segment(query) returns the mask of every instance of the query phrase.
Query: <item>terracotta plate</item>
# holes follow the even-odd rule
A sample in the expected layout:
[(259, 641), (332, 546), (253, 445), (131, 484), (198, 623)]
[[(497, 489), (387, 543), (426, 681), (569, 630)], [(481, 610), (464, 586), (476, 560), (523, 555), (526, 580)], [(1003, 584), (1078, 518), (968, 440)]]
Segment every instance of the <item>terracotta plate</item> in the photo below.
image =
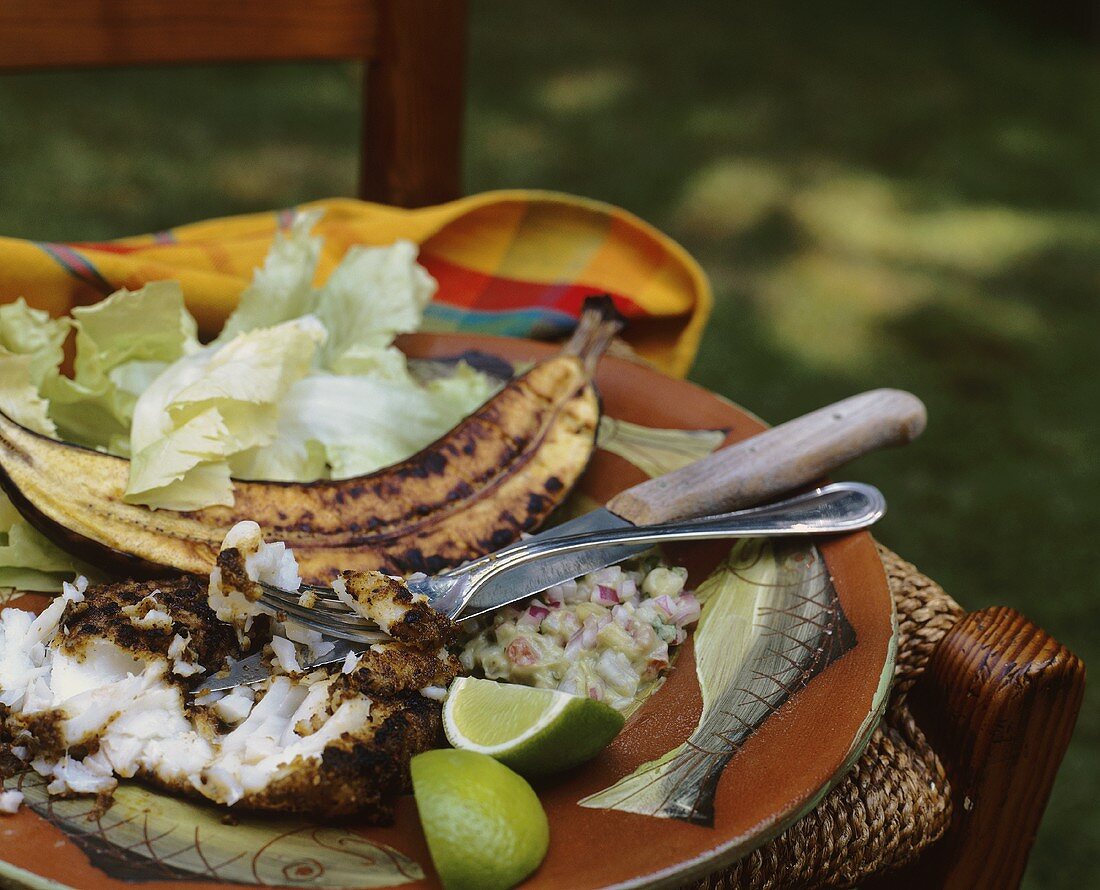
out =
[[(784, 674), (751, 657), (721, 701), (700, 724), (702, 705), (691, 640), (681, 647), (669, 678), (629, 720), (623, 732), (599, 758), (580, 769), (536, 786), (551, 821), (551, 846), (545, 862), (525, 886), (545, 888), (676, 885), (719, 868), (772, 837), (813, 806), (861, 750), (877, 720), (893, 670), (894, 620), (886, 579), (870, 536), (865, 533), (778, 549), (788, 586), (771, 618), (757, 617), (775, 643), (770, 653), (792, 665)], [(244, 817), (232, 828), (221, 822), (222, 812), (125, 783), (110, 810), (98, 814), (87, 800), (50, 801), (33, 772), (7, 778), (6, 787), (23, 787), (28, 803), (17, 815), (0, 818), (0, 877), (26, 886), (207, 888), (233, 884), (324, 887), (438, 886), (410, 796), (402, 801), (395, 826), (383, 829), (358, 829), (354, 823), (322, 825)], [(625, 360), (606, 357), (597, 377), (607, 417), (648, 428), (723, 431), (728, 443), (762, 430), (762, 423), (738, 407), (702, 389)], [(401, 343), (411, 355), (440, 359), (473, 349), (521, 362), (552, 354), (553, 347), (533, 342), (461, 335), (413, 335)], [(581, 503), (599, 501), (644, 479), (654, 460), (624, 459), (625, 448), (600, 449), (583, 481)], [(729, 552), (729, 544), (684, 547), (671, 555), (690, 567), (692, 587), (702, 581)], [(661, 772), (659, 787), (645, 766), (677, 748), (679, 752)], [(663, 435), (649, 451), (677, 450), (676, 435)], [(577, 803), (611, 787), (598, 808)], [(42, 607), (43, 598), (26, 596), (12, 604)]]

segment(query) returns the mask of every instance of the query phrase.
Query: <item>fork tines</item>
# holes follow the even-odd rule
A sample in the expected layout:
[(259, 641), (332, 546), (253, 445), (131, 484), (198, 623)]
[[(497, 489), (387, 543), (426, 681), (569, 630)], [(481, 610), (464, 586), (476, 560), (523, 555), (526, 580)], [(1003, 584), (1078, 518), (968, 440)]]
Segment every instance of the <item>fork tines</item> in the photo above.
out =
[[(387, 639), (387, 635), (381, 632), (376, 624), (365, 619), (351, 610), (346, 604), (339, 600), (331, 589), (305, 585), (298, 591), (288, 591), (263, 582), (259, 582), (263, 592), (262, 603), (302, 623), (329, 635), (345, 637), (350, 633), (357, 639), (379, 641)], [(303, 606), (299, 601), (302, 592), (314, 593), (317, 599), (312, 607)]]

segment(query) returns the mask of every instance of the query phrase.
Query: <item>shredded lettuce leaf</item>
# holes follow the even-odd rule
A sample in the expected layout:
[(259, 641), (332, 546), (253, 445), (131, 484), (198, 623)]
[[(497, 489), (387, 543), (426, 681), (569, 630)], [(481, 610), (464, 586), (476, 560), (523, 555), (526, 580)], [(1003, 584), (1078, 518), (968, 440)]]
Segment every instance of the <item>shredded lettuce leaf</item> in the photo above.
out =
[(310, 370), (317, 347), (325, 341), (326, 331), (312, 315), (267, 328), (255, 329), (180, 360), (161, 374), (136, 402), (130, 436), (131, 466), (126, 501), (186, 511), (213, 504), (233, 504), (228, 458), (237, 453), (269, 444), (276, 436), (281, 401), (292, 386)]
[(48, 413), (49, 403), (39, 395), (38, 390), (32, 381), (31, 367), (34, 360), (31, 355), (18, 355), (0, 347), (0, 411), (16, 422), (36, 432), (56, 438), (57, 430)]
[[(184, 357), (163, 372), (139, 397), (130, 433), (131, 473), (126, 500), (155, 507), (190, 509), (233, 502), (232, 478), (302, 481), (364, 474), (405, 458), (435, 440), (488, 398), (494, 386), (490, 378), (462, 365), (453, 377), (420, 384), (409, 372), (404, 355), (392, 344), (397, 334), (417, 330), (437, 283), (417, 261), (417, 246), (404, 240), (385, 247), (351, 247), (321, 287), (313, 287), (322, 241), (310, 233), (318, 215), (305, 212), (278, 236), (220, 335), (210, 347)], [(296, 325), (314, 325), (321, 334), (312, 341), (281, 339)], [(254, 344), (227, 374), (217, 375), (217, 366), (244, 344)]]
[(73, 310), (73, 324), (76, 329), (76, 354), (72, 379), (58, 374), (46, 378), (42, 393), (50, 401), (50, 414), (61, 438), (90, 447), (104, 448), (125, 455), (132, 416), (139, 392), (173, 363), (198, 349), (195, 320), (186, 310), (180, 285), (174, 281), (152, 282), (135, 291), (122, 289), (101, 302)]
[(414, 331), (420, 326), (424, 310), (436, 291), (436, 281), (416, 262), (418, 247), (408, 240), (398, 240), (386, 247), (351, 246), (322, 287), (313, 289), (323, 239), (309, 234), (321, 215), (319, 210), (298, 213), (287, 231), (276, 234), (272, 247), (215, 342), (225, 343), (242, 333), (314, 314), (330, 334), (315, 363), (320, 368), (340, 374), (380, 374), (401, 378), (405, 367), (404, 356), (391, 344), (396, 334)]
[[(48, 380), (58, 375), (65, 341), (70, 329), (69, 318), (53, 319), (44, 311), (31, 308), (21, 298), (12, 303), (0, 305), (0, 411), (24, 426), (45, 435), (57, 436), (57, 429), (49, 413), (49, 403), (39, 391)], [(22, 519), (9, 499), (0, 492), (0, 588), (50, 592), (60, 590), (63, 581), (72, 579), (81, 566)]]
[(369, 473), (406, 458), (437, 439), (490, 397), (496, 385), (490, 378), (461, 363), (453, 377), (436, 379), (423, 386), (409, 377), (399, 381), (382, 377), (332, 375), (320, 371), (309, 375), (293, 386), (282, 404), (277, 434), (269, 445), (238, 455), (230, 463), (236, 478), (303, 481), (324, 477), (343, 478)]
[(9, 353), (29, 356), (29, 380), (36, 388), (40, 388), (48, 377), (55, 376), (63, 357), (64, 344), (72, 324), (68, 318), (52, 319), (46, 311), (30, 308), (22, 297), (12, 303), (0, 305), (0, 346)]
[(22, 518), (6, 496), (0, 493), (0, 588), (15, 588), (20, 590), (50, 592), (60, 591), (63, 582), (72, 580), (77, 573), (89, 574), (88, 567), (74, 559), (34, 529)]
[(17, 422), (44, 435), (57, 436), (57, 428), (49, 413), (49, 400), (42, 397), (42, 391), (49, 381), (57, 377), (70, 324), (69, 319), (51, 319), (45, 311), (30, 308), (22, 298), (14, 302), (0, 306), (0, 410)]
[[(311, 233), (321, 212), (298, 213), (288, 228), (276, 235), (271, 248), (215, 342), (202, 346), (177, 282), (153, 282), (136, 291), (120, 290), (100, 303), (75, 309), (72, 319), (52, 319), (21, 301), (0, 307), (0, 408), (31, 429), (131, 458), (126, 500), (156, 508), (187, 510), (233, 503), (233, 478), (303, 481), (368, 473), (409, 456), (442, 435), (492, 395), (494, 380), (462, 364), (452, 376), (421, 382), (412, 375), (393, 338), (418, 329), (437, 284), (417, 260), (418, 247), (407, 240), (383, 247), (351, 247), (322, 284), (315, 285), (324, 241)], [(59, 372), (66, 337), (74, 327), (76, 351), (72, 378)], [(15, 550), (0, 551), (0, 568), (27, 564), (12, 562), (28, 544), (17, 530)]]
[(329, 338), (319, 355), (320, 366), (336, 374), (381, 375), (392, 379), (404, 377), (405, 363), (403, 355), (391, 344), (396, 334), (414, 331), (420, 326), (424, 311), (436, 289), (436, 282), (425, 269), (416, 263), (417, 249), (411, 242), (399, 240), (387, 248), (352, 247), (318, 293), (315, 313), (329, 332)]
[(318, 298), (312, 287), (322, 246), (322, 239), (309, 234), (323, 212), (318, 209), (297, 213), (286, 231), (277, 232), (262, 267), (255, 270), (252, 281), (242, 294), (237, 307), (229, 317), (215, 343), (225, 343), (244, 332), (268, 327), (313, 313)]

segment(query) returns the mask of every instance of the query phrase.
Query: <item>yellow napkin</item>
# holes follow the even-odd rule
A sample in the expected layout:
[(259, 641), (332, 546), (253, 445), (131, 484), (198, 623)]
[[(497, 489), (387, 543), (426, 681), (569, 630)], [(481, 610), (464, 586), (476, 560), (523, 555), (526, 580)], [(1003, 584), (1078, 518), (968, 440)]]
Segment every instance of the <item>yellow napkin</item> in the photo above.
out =
[[(410, 210), (345, 199), (322, 200), (305, 206), (325, 209), (315, 232), (325, 238), (318, 276), (322, 281), (351, 244), (387, 244), (400, 236), (421, 244), (420, 260), (440, 283), (424, 324), (428, 330), (477, 332), (533, 338), (555, 338), (571, 330), (585, 295), (608, 292), (630, 324), (624, 338), (644, 357), (670, 374), (682, 376), (690, 369), (711, 304), (710, 287), (700, 267), (678, 244), (626, 211), (603, 203), (555, 193), (528, 191), (498, 191), (472, 196), (439, 206)], [(291, 210), (209, 220), (162, 232), (103, 243), (57, 244), (0, 237), (0, 303), (24, 297), (30, 305), (60, 316), (75, 306), (93, 303), (120, 287), (135, 288), (157, 279), (178, 279), (203, 335), (216, 334), (265, 254), (276, 231), (290, 222)]]

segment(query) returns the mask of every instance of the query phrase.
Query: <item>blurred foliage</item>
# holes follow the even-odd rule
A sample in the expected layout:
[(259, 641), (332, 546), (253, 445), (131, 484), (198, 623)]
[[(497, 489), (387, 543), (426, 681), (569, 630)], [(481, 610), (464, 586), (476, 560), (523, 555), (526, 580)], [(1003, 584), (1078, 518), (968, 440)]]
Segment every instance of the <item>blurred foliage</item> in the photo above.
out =
[[(904, 386), (925, 398), (932, 418), (925, 437), (905, 450), (867, 458), (844, 474), (880, 484), (892, 503), (879, 535), (971, 608), (1001, 602), (1022, 609), (1095, 664), (1100, 655), (1094, 546), (1100, 531), (1100, 378), (1096, 342), (1100, 317), (1100, 61), (1093, 48), (1037, 41), (978, 4), (731, 4), (727, 2), (489, 3), (473, 3), (466, 175), (468, 190), (527, 185), (579, 193), (625, 206), (679, 238), (707, 268), (716, 289), (716, 308), (693, 378), (776, 422), (870, 386)], [(267, 208), (354, 190), (360, 71), (351, 65), (302, 65), (9, 76), (0, 82), (0, 232), (32, 238), (86, 240), (154, 230), (198, 218)], [(1074, 742), (1051, 800), (1024, 886), (1077, 888), (1100, 882), (1100, 694), (1090, 689)]]

